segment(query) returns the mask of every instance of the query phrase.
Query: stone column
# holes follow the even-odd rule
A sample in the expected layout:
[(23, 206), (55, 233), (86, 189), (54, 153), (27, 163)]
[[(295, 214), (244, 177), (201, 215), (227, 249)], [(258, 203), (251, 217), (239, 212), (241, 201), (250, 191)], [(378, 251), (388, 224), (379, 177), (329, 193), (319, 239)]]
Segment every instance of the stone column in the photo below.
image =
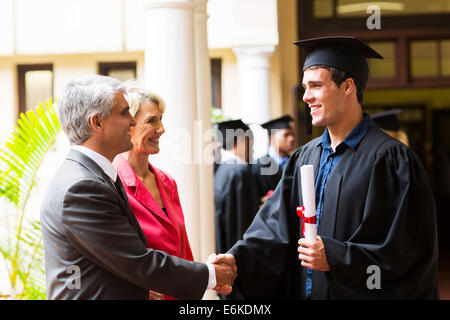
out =
[[(247, 47), (242, 46), (232, 48), (237, 57), (237, 64), (238, 68), (240, 107), (242, 114), (243, 121), (247, 123), (263, 123), (271, 119), (270, 110), (270, 58), (275, 50), (275, 46), (249, 46)], [(266, 153), (267, 149), (267, 133), (259, 127), (251, 126), (255, 137), (254, 146), (254, 154), (256, 157)]]
[[(215, 251), (215, 227), (214, 204), (214, 192), (213, 169), (211, 147), (213, 142), (211, 132), (211, 109), (212, 103), (210, 62), (207, 39), (207, 0), (195, 0), (196, 5), (194, 15), (195, 45), (196, 70), (197, 90), (197, 107), (198, 139), (196, 142), (197, 151), (196, 152), (199, 165), (199, 182), (200, 204), (200, 255), (201, 261), (205, 261), (209, 255)], [(207, 291), (203, 299), (217, 299), (217, 294), (213, 291)]]
[(212, 104), (210, 60), (209, 55), (207, 39), (207, 0), (195, 0), (196, 6), (194, 16), (195, 44), (196, 67), (197, 89), (197, 119), (200, 126), (200, 132), (202, 139), (195, 145), (199, 148), (197, 154), (201, 161), (199, 168), (200, 210), (200, 225), (201, 259), (205, 260), (211, 253), (215, 252), (215, 231), (214, 208), (213, 171), (213, 164), (207, 160), (212, 160), (211, 147), (213, 142), (211, 133), (211, 108)]
[[(200, 207), (199, 168), (194, 162), (195, 140), (194, 135), (197, 112), (195, 52), (194, 47), (195, 42), (194, 33), (194, 0), (144, 0), (145, 14), (145, 88), (160, 95), (166, 101), (166, 110), (163, 116), (163, 122), (166, 132), (160, 140), (160, 152), (154, 162), (157, 166), (171, 175), (177, 182), (179, 195), (185, 218), (187, 231), (194, 257), (197, 261), (201, 259), (200, 248)], [(150, 159), (155, 159), (152, 155)]]

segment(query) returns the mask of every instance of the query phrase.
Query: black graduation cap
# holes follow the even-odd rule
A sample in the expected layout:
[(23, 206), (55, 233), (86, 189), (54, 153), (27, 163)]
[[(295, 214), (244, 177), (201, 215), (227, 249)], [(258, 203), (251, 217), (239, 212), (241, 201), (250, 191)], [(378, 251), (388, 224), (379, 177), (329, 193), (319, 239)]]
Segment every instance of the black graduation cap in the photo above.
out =
[(290, 123), (294, 119), (289, 115), (284, 115), (284, 116), (274, 119), (260, 125), (265, 129), (268, 130), (268, 131), (271, 136), (274, 131), (272, 130), (281, 129), (286, 129), (291, 128)]
[[(367, 82), (369, 69), (366, 59), (370, 58), (383, 59), (381, 55), (364, 43), (352, 36), (336, 36), (332, 37), (324, 37), (300, 40), (293, 43), (309, 51), (304, 63), (303, 70), (316, 65), (324, 65), (336, 68), (346, 72), (359, 80), (364, 88)], [(306, 128), (307, 134), (312, 134), (311, 118), (307, 104), (306, 107)]]
[(387, 111), (370, 115), (371, 118), (373, 122), (376, 126), (385, 130), (394, 131), (398, 131), (399, 129), (399, 123), (397, 115), (404, 111), (401, 109), (392, 109)]
[(303, 70), (314, 65), (325, 65), (342, 70), (354, 76), (361, 81), (364, 88), (368, 79), (368, 65), (366, 59), (370, 58), (383, 59), (383, 57), (373, 49), (356, 38), (351, 36), (337, 36), (335, 37), (326, 37), (307, 39), (294, 42), (294, 44), (306, 49), (309, 52), (304, 63)]
[(234, 144), (234, 138), (238, 136), (243, 136), (251, 134), (250, 128), (240, 119), (232, 120), (216, 123), (217, 128), (222, 135), (221, 139), (218, 139), (220, 144), (225, 148), (232, 148)]

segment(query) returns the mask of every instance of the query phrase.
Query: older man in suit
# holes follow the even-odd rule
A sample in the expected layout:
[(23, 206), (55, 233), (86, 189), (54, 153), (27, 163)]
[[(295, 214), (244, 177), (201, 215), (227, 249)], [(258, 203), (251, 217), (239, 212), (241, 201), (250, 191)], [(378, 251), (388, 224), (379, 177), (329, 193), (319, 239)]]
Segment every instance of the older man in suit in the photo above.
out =
[(47, 293), (49, 299), (147, 299), (149, 289), (182, 299), (201, 299), (206, 289), (214, 288), (221, 293), (229, 293), (236, 274), (236, 265), (191, 262), (160, 251), (145, 248), (147, 241), (129, 206), (126, 194), (114, 168), (111, 163), (115, 156), (132, 148), (129, 129), (136, 124), (124, 97), (125, 88), (120, 81), (109, 77), (92, 75), (79, 78), (68, 83), (58, 105), (58, 115), (62, 126), (72, 146), (68, 156), (53, 178), (41, 209), (41, 221), (45, 252)]

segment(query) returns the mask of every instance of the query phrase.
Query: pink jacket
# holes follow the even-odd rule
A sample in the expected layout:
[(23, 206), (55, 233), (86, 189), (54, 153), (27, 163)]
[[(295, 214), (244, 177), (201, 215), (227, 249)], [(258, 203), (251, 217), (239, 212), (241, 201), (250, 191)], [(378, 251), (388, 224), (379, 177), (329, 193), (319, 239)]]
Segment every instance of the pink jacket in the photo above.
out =
[(114, 167), (115, 167), (127, 193), (130, 206), (138, 221), (147, 239), (147, 247), (157, 250), (161, 250), (173, 255), (192, 261), (193, 257), (185, 227), (184, 217), (180, 202), (175, 180), (167, 174), (148, 163), (156, 179), (161, 196), (167, 212), (168, 216), (163, 211), (145, 186), (135, 174), (132, 168), (122, 155), (117, 155), (113, 162)]

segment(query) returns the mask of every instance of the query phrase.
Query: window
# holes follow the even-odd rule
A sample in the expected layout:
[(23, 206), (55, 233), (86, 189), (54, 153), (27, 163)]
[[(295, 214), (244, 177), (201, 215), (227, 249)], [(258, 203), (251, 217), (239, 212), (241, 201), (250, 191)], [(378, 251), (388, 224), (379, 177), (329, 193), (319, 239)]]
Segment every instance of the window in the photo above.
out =
[(25, 112), (28, 110), (33, 109), (38, 105), (40, 100), (44, 104), (47, 99), (53, 97), (53, 66), (50, 64), (41, 64), (37, 65), (17, 65), (18, 75), (18, 88), (19, 98), (18, 96), (19, 105), (18, 114)]
[(333, 15), (333, 1), (331, 0), (315, 0), (313, 4), (313, 13), (314, 17), (319, 18), (325, 18), (332, 17)]
[(369, 79), (386, 78), (394, 78), (396, 74), (395, 53), (395, 42), (370, 42), (367, 44), (384, 57), (384, 60), (376, 59), (367, 59), (369, 66)]
[(410, 41), (411, 76), (414, 78), (423, 77), (433, 77), (450, 76), (450, 40), (418, 40), (416, 41)]
[(437, 14), (446, 13), (450, 13), (450, 0), (429, 0), (425, 1), (421, 0), (406, 0), (384, 1), (346, 0), (337, 0), (336, 12), (339, 17), (362, 16), (368, 16), (367, 9), (370, 5), (375, 5), (379, 7), (381, 11), (381, 15), (389, 16), (408, 15)]
[(443, 40), (445, 41), (441, 41), (441, 54), (442, 64), (441, 62), (442, 74), (444, 76), (450, 76), (450, 40)]
[(222, 108), (221, 93), (221, 75), (222, 63), (221, 59), (211, 59), (211, 73), (212, 95), (212, 106), (216, 108)]
[(312, 0), (312, 4), (313, 16), (316, 18), (331, 18), (335, 16), (342, 17), (359, 17), (368, 15), (367, 8), (372, 5), (375, 5), (379, 7), (383, 16), (400, 16), (417, 15), (440, 14), (450, 13), (450, 0), (429, 0), (425, 1), (421, 0), (399, 0), (381, 1), (359, 0)]
[(419, 77), (438, 76), (437, 50), (437, 41), (412, 41), (410, 44), (411, 66), (411, 73), (412, 77)]
[(133, 80), (137, 78), (136, 71), (136, 62), (107, 62), (103, 63), (99, 63), (99, 74), (112, 77), (117, 79), (121, 81)]

